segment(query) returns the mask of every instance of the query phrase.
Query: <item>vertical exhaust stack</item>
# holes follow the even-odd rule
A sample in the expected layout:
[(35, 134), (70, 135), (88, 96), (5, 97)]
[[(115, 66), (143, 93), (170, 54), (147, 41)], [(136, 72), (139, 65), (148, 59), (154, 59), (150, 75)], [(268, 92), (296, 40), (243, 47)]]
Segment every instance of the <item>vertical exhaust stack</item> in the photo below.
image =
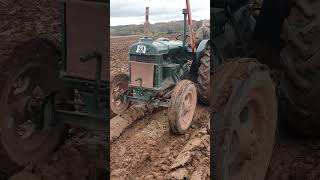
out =
[(144, 26), (144, 36), (146, 36), (150, 37), (151, 35), (150, 29), (149, 16), (149, 7), (146, 7), (145, 21)]
[(186, 0), (187, 11), (188, 15), (188, 20), (189, 30), (191, 41), (192, 52), (195, 52), (196, 51), (195, 47), (196, 49), (195, 44), (195, 35), (193, 31), (192, 21), (191, 14), (191, 10), (189, 0)]
[(187, 36), (186, 38), (187, 28), (187, 17), (188, 13), (187, 9), (183, 9), (182, 11), (184, 16), (184, 20), (183, 31), (183, 48), (186, 48), (186, 40)]

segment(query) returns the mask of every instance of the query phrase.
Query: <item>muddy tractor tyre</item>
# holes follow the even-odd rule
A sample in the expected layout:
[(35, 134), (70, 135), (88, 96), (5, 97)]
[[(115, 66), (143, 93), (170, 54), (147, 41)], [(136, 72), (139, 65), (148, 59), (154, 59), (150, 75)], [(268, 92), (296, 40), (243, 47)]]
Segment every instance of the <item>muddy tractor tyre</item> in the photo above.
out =
[(197, 80), (198, 86), (197, 91), (198, 89), (198, 95), (200, 102), (206, 105), (209, 105), (210, 87), (210, 50), (206, 50), (204, 53), (204, 56), (200, 59), (201, 63), (201, 64), (198, 71), (198, 76)]
[(4, 73), (7, 77), (1, 92), (0, 101), (1, 108), (0, 113), (1, 137), (3, 145), (11, 159), (18, 164), (22, 166), (45, 158), (55, 150), (64, 141), (67, 136), (67, 129), (61, 122), (47, 130), (35, 128), (35, 124), (32, 119), (31, 105), (36, 91), (38, 98), (42, 97), (47, 94), (57, 89), (61, 83), (58, 77), (59, 73), (58, 64), (58, 55), (56, 49), (50, 44), (42, 40), (34, 40), (21, 45), (16, 48), (14, 55), (10, 61), (5, 64), (7, 71)]
[(197, 102), (197, 95), (196, 88), (193, 82), (188, 80), (182, 80), (175, 87), (171, 96), (170, 106), (168, 110), (168, 115), (170, 127), (173, 133), (178, 134), (184, 134), (189, 128), (192, 122), (193, 117), (194, 115)]
[(320, 73), (319, 69), (320, 65), (319, 55), (320, 51), (319, 46), (320, 38), (315, 32), (319, 32), (320, 23), (318, 20), (320, 17), (320, 12), (318, 8), (320, 5), (320, 1), (296, 1), (292, 5), (288, 17), (285, 19), (282, 32), (283, 36), (284, 46), (281, 52), (282, 62), (284, 69), (283, 73), (284, 75), (280, 80), (280, 85), (281, 99), (280, 103), (281, 117), (281, 121), (285, 123), (286, 126), (291, 128), (294, 132), (304, 136), (315, 137), (320, 137), (320, 105), (319, 101), (320, 95)]
[(268, 69), (264, 66), (251, 59), (239, 59), (221, 65), (213, 70), (213, 74), (212, 81), (216, 82), (212, 89), (213, 95), (211, 98), (211, 104), (213, 123), (213, 134), (211, 142), (213, 143), (213, 161), (216, 169), (213, 172), (213, 179), (226, 180), (263, 180), (265, 176), (274, 146), (277, 123), (277, 100), (274, 83), (270, 76)]
[(129, 76), (125, 74), (117, 74), (113, 79), (111, 83), (110, 96), (110, 105), (112, 112), (116, 114), (120, 114), (126, 110), (129, 106), (129, 101), (124, 98), (124, 94), (127, 92), (128, 88), (129, 80)]

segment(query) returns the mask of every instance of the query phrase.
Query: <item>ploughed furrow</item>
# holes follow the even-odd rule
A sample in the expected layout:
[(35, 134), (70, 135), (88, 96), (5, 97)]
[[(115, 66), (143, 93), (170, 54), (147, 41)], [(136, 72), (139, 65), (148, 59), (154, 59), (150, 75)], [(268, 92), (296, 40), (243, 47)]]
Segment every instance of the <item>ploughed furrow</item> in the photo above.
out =
[(76, 180), (80, 179), (95, 180), (102, 180), (107, 178), (108, 169), (107, 165), (107, 161), (108, 153), (106, 146), (107, 140), (106, 133), (102, 131), (90, 131), (83, 129), (72, 129), (69, 131), (70, 137), (64, 145), (63, 145), (55, 152), (47, 158), (40, 162), (32, 163), (27, 166), (21, 171), (12, 176), (9, 180), (58, 180)]
[(171, 133), (167, 118), (167, 114), (165, 110), (159, 111), (145, 117), (138, 121), (134, 121), (122, 134), (118, 139), (114, 140), (110, 147), (111, 171), (111, 179), (182, 179), (186, 178), (190, 179), (209, 179), (209, 170), (210, 164), (209, 159), (210, 155), (209, 140), (209, 116), (208, 108), (203, 106), (198, 105), (193, 120), (193, 125), (185, 135), (175, 135)]

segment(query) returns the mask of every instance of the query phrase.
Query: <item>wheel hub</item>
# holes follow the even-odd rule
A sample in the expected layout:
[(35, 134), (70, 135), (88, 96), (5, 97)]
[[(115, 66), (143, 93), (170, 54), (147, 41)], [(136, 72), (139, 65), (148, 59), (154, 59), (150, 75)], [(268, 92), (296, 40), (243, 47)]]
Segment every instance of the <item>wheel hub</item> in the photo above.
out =
[(188, 112), (189, 114), (191, 107), (192, 109), (192, 99), (191, 95), (192, 97), (191, 93), (188, 93), (185, 98), (183, 102), (183, 121), (186, 121), (186, 119), (188, 115)]
[(190, 91), (188, 92), (187, 92), (182, 102), (181, 111), (182, 111), (181, 116), (181, 125), (184, 127), (188, 127), (190, 124), (192, 119), (194, 106), (195, 106), (195, 98), (191, 91)]
[(18, 78), (18, 80), (13, 85), (14, 91), (13, 89), (13, 94), (18, 94), (23, 92), (27, 90), (30, 84), (30, 77), (26, 76)]
[(119, 105), (117, 106), (121, 105), (122, 101), (122, 96), (124, 92), (123, 93), (123, 89), (122, 88), (121, 90), (119, 85), (117, 86), (113, 89), (113, 91), (112, 102), (117, 105)]
[(112, 93), (112, 97), (111, 102), (118, 106), (120, 106), (123, 102), (123, 95), (126, 91), (126, 89), (125, 85), (118, 84), (114, 89), (113, 87)]
[(36, 132), (37, 126), (42, 120), (42, 115), (41, 117), (42, 110), (42, 106), (44, 99), (44, 93), (42, 89), (37, 85), (32, 80), (29, 76), (20, 76), (15, 83), (13, 83), (9, 98), (8, 105), (12, 123), (11, 124), (11, 128), (14, 128), (17, 136), (22, 139), (26, 139), (32, 136)]
[(238, 122), (237, 122), (230, 139), (230, 145), (229, 150), (230, 152), (229, 163), (230, 161), (228, 170), (234, 177), (238, 176), (236, 172), (249, 172), (244, 176), (248, 179), (255, 179), (255, 175), (250, 173), (250, 171), (241, 171), (241, 169), (246, 168), (255, 168), (250, 166), (251, 163), (257, 159), (260, 151), (258, 146), (262, 143), (261, 138), (263, 132), (261, 122), (263, 121), (263, 117), (260, 114), (262, 110), (258, 108), (259, 106), (253, 102), (249, 102), (241, 111), (238, 116)]

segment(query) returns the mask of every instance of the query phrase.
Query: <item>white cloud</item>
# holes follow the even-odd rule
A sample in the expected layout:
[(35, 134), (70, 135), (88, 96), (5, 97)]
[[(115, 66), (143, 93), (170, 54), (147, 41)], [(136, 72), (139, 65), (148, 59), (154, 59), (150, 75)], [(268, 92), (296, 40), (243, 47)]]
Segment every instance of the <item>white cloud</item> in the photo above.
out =
[[(148, 6), (150, 10), (150, 23), (165, 22), (176, 20), (183, 20), (182, 8), (186, 8), (186, 0), (111, 0), (110, 5), (110, 11), (111, 18), (110, 20), (111, 26), (121, 25), (136, 24), (144, 24), (145, 8)], [(210, 19), (210, 0), (190, 0), (191, 11), (193, 20)]]

